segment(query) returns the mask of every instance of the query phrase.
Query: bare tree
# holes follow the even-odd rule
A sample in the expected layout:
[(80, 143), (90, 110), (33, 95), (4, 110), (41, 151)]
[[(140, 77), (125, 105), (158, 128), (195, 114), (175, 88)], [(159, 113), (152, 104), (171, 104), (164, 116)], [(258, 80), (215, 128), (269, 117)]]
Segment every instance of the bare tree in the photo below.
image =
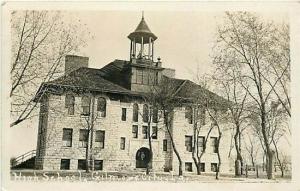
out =
[(179, 167), (179, 176), (182, 176), (183, 172), (182, 167), (182, 160), (176, 146), (176, 144), (173, 137), (173, 120), (175, 109), (176, 107), (180, 107), (182, 102), (181, 98), (176, 97), (176, 93), (177, 87), (172, 80), (172, 79), (165, 77), (163, 77), (157, 86), (153, 86), (149, 92), (147, 97), (151, 97), (154, 100), (155, 104), (162, 114), (163, 124), (164, 122), (164, 127), (166, 130), (170, 138), (172, 148), (178, 160), (179, 164), (178, 169)]
[(227, 11), (224, 25), (218, 27), (218, 39), (215, 49), (218, 54), (216, 55), (217, 62), (224, 64), (224, 66), (234, 65), (239, 69), (237, 73), (240, 85), (245, 89), (250, 97), (255, 102), (259, 125), (264, 147), (265, 147), (267, 160), (267, 175), (268, 179), (273, 178), (273, 157), (274, 153), (270, 146), (272, 139), (267, 122), (268, 112), (274, 99), (275, 95), (274, 91), (280, 80), (286, 81), (283, 77), (288, 69), (287, 65), (278, 75), (271, 73), (273, 62), (269, 62), (274, 58), (270, 52), (275, 52), (272, 50), (282, 49), (282, 47), (278, 46), (278, 41), (274, 41), (274, 36), (281, 40), (282, 36), (278, 34), (279, 27), (272, 23), (259, 19), (256, 15), (244, 12), (228, 13)]
[(63, 20), (63, 16), (60, 12), (56, 11), (51, 12), (47, 11), (14, 11), (12, 14), (11, 26), (12, 32), (12, 47), (11, 70), (10, 72), (12, 85), (10, 92), (10, 97), (12, 98), (11, 113), (13, 120), (10, 126), (14, 126), (37, 115), (36, 110), (38, 102), (34, 101), (34, 96), (37, 91), (40, 84), (44, 82), (47, 82), (62, 74), (63, 68), (62, 66), (65, 55), (78, 51), (79, 47), (85, 45), (85, 40), (88, 33), (85, 32), (85, 28), (79, 23), (74, 21), (72, 24), (67, 23)]
[[(223, 133), (225, 129), (224, 125), (227, 121), (228, 117), (227, 116), (227, 104), (225, 105), (216, 105), (213, 103), (207, 103), (207, 105), (206, 110), (210, 117), (212, 121), (212, 126), (216, 128), (218, 133), (216, 148), (217, 155), (218, 159), (218, 161), (215, 178), (218, 180), (219, 179), (219, 175), (220, 169), (222, 162), (220, 152), (220, 144)], [(209, 107), (207, 106), (210, 105)]]
[(246, 121), (247, 123), (247, 117), (248, 113), (247, 108), (247, 104), (248, 92), (240, 85), (238, 77), (238, 69), (234, 66), (228, 66), (224, 67), (224, 62), (214, 62), (216, 69), (215, 73), (212, 77), (220, 93), (226, 100), (232, 104), (228, 104), (228, 108), (230, 112), (230, 118), (234, 127), (235, 132), (233, 137), (234, 139), (234, 146), (236, 151), (235, 172), (235, 176), (241, 176), (243, 167), (242, 148), (241, 142), (242, 133), (247, 126)]

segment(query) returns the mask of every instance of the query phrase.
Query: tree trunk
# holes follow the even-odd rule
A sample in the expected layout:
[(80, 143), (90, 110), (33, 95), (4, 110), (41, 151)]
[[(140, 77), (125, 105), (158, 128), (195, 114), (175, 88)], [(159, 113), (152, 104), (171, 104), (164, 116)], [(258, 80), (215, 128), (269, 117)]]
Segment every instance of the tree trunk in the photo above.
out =
[(242, 172), (242, 159), (240, 145), (240, 134), (239, 125), (240, 124), (236, 123), (236, 132), (234, 136), (235, 147), (237, 156), (236, 155), (235, 170), (235, 176), (241, 176)]
[(182, 165), (182, 161), (178, 151), (177, 150), (176, 146), (173, 139), (173, 136), (170, 130), (171, 126), (171, 117), (173, 116), (169, 116), (169, 115), (164, 109), (164, 118), (165, 118), (164, 120), (166, 127), (168, 133), (170, 137), (172, 147), (178, 160), (179, 164), (179, 174), (177, 175), (182, 176), (183, 174)]
[(217, 144), (217, 150), (218, 162), (216, 174), (216, 178), (218, 181), (219, 177), (219, 173), (221, 165), (221, 158), (219, 150), (220, 142), (222, 135), (221, 131), (220, 130), (218, 125), (219, 135), (219, 136)]
[(148, 121), (148, 139), (150, 154), (150, 159), (147, 165), (146, 172), (147, 176), (148, 175), (150, 174), (150, 170), (152, 163), (153, 157), (152, 142), (152, 135), (150, 134), (151, 130), (150, 132), (151, 122), (151, 116), (152, 114), (150, 110), (149, 114), (150, 113)]

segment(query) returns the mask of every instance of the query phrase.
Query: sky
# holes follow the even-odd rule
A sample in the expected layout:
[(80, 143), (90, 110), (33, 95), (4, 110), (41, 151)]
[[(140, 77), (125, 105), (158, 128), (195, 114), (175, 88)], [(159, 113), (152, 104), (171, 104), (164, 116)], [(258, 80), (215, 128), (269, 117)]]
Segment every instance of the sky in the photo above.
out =
[[(154, 55), (156, 60), (160, 56), (163, 67), (175, 69), (177, 78), (194, 80), (198, 68), (201, 75), (208, 72), (212, 69), (211, 60), (211, 53), (215, 40), (216, 24), (224, 14), (223, 12), (201, 11), (172, 11), (146, 11), (144, 14), (145, 20), (151, 31), (159, 38), (155, 41), (154, 50)], [(80, 11), (76, 12), (63, 12), (67, 22), (74, 20), (80, 20), (81, 23), (86, 25), (92, 37), (87, 42), (87, 46), (80, 51), (78, 55), (89, 57), (89, 67), (94, 68), (100, 68), (116, 59), (128, 60), (129, 56), (130, 42), (127, 36), (134, 31), (141, 19), (142, 15), (142, 11)], [(16, 127), (10, 129), (10, 136), (14, 138), (18, 143), (10, 144), (14, 157), (36, 148), (37, 136), (37, 128), (38, 124), (36, 118), (32, 121), (28, 121)], [(265, 13), (266, 18), (271, 18), (280, 21), (286, 19), (286, 15), (283, 14)]]

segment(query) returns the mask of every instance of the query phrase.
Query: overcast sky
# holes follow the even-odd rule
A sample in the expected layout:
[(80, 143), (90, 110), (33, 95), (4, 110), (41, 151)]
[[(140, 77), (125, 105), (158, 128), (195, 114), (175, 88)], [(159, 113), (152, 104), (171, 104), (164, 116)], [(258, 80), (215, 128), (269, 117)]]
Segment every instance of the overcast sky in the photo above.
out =
[[(151, 30), (158, 38), (155, 42), (154, 50), (155, 58), (161, 57), (163, 67), (173, 68), (176, 69), (176, 78), (193, 79), (193, 73), (199, 68), (202, 74), (208, 72), (211, 67), (211, 62), (210, 55), (215, 38), (216, 24), (222, 16), (224, 12), (213, 12), (209, 11), (205, 12), (184, 12), (180, 11), (172, 12), (147, 12), (144, 13), (145, 20)], [(87, 56), (90, 58), (89, 66), (95, 68), (100, 68), (112, 61), (116, 59), (129, 60), (129, 52), (130, 42), (127, 36), (134, 31), (141, 19), (142, 13), (134, 11), (82, 11), (80, 12), (70, 12), (64, 13), (68, 18), (79, 19), (81, 23), (86, 24), (93, 37), (87, 42), (87, 46), (81, 51), (80, 55)], [(11, 132), (14, 140), (18, 140), (18, 145), (14, 142), (11, 148), (15, 156), (17, 156), (32, 149), (36, 149), (37, 131), (38, 124), (35, 119), (34, 123), (24, 123), (15, 128), (11, 128)], [(280, 22), (286, 19), (286, 15), (275, 13), (264, 13), (267, 18), (271, 18)]]

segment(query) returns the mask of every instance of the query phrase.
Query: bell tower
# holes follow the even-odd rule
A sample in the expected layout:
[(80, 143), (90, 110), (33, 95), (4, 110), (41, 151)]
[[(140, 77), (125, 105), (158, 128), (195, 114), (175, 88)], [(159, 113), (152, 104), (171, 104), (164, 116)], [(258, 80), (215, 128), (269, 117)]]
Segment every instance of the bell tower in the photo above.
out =
[(155, 34), (151, 32), (151, 31), (146, 23), (144, 18), (144, 14), (142, 14), (142, 18), (139, 24), (135, 30), (134, 32), (130, 33), (128, 37), (130, 40), (130, 60), (135, 59), (149, 61), (153, 61), (154, 59), (154, 42), (157, 38)]
[(128, 75), (129, 88), (133, 91), (141, 92), (145, 92), (150, 91), (151, 87), (155, 86), (159, 84), (161, 80), (163, 68), (161, 66), (161, 61), (159, 57), (156, 62), (154, 60), (154, 43), (157, 37), (154, 33), (152, 33), (144, 19), (144, 15), (142, 15), (142, 18), (135, 31), (129, 34), (128, 37), (130, 41), (130, 59), (128, 67), (129, 70)]

